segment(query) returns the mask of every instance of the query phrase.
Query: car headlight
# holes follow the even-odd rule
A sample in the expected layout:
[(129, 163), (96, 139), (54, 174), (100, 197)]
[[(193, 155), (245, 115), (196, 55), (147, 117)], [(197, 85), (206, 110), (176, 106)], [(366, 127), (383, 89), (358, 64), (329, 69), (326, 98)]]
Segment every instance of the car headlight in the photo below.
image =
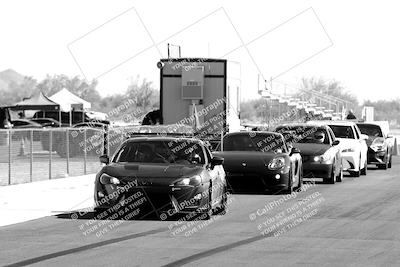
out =
[(349, 149), (345, 149), (341, 152), (345, 153), (348, 153), (355, 152), (355, 148), (350, 148)]
[(199, 185), (202, 181), (201, 176), (197, 175), (196, 176), (188, 178), (184, 178), (181, 180), (175, 183), (174, 185), (179, 186), (187, 186), (192, 185), (190, 186)]
[(315, 156), (313, 159), (314, 162), (318, 162), (323, 163), (330, 162), (328, 161), (332, 160), (333, 157), (330, 155), (329, 155), (323, 154), (325, 155)]
[(283, 157), (277, 157), (273, 159), (269, 162), (268, 167), (271, 170), (275, 170), (280, 169), (285, 166), (285, 158)]
[(105, 184), (111, 184), (118, 185), (120, 184), (120, 180), (117, 178), (109, 175), (105, 173), (103, 173), (100, 177), (100, 183)]
[(372, 149), (375, 151), (380, 151), (385, 149), (385, 143), (383, 138), (375, 138), (370, 147)]

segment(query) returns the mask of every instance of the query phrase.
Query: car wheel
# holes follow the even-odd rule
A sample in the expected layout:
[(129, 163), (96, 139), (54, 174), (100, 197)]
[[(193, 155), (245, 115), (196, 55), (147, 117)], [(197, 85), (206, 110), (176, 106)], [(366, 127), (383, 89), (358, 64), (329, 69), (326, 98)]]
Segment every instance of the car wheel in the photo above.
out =
[(361, 175), (367, 175), (367, 162), (365, 162), (364, 167), (361, 171)]
[(332, 167), (331, 173), (329, 178), (325, 179), (324, 180), (325, 183), (331, 184), (335, 184), (336, 179), (335, 170), (334, 172), (335, 167), (334, 169), (335, 162)]
[(336, 178), (336, 182), (342, 182), (343, 180), (343, 166), (341, 165), (339, 174), (338, 175)]
[(388, 159), (384, 162), (386, 163), (380, 164), (377, 165), (379, 169), (387, 170), (385, 169), (387, 169), (389, 164), (388, 163)]
[(359, 170), (357, 171), (349, 171), (350, 175), (353, 177), (360, 177), (361, 171), (361, 157), (360, 155), (359, 166)]
[(201, 217), (205, 220), (210, 220), (213, 214), (212, 201), (212, 185), (210, 181), (210, 186), (208, 190), (209, 191), (207, 203), (207, 207), (205, 212), (203, 213)]
[(298, 191), (301, 191), (303, 182), (303, 173), (302, 166), (300, 166), (299, 174), (298, 185), (295, 189)]
[(216, 210), (214, 214), (217, 215), (224, 215), (226, 214), (227, 198), (228, 198), (227, 193), (227, 188), (225, 188), (222, 196), (221, 197), (220, 205)]

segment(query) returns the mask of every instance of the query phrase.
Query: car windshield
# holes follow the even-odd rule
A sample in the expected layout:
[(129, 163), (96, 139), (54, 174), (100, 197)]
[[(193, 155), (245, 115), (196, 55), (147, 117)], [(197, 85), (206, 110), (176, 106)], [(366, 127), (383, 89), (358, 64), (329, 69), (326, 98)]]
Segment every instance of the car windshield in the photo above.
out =
[(329, 125), (332, 130), (334, 133), (336, 138), (342, 138), (355, 139), (353, 131), (351, 126), (333, 125)]
[(113, 162), (148, 163), (157, 163), (180, 164), (205, 164), (205, 158), (201, 145), (196, 142), (185, 140), (173, 140), (171, 141), (133, 141), (125, 143), (120, 149), (115, 156)]
[(369, 136), (379, 137), (383, 137), (382, 131), (378, 125), (366, 124), (357, 124), (362, 134), (365, 134)]
[(291, 143), (306, 143), (325, 144), (329, 144), (329, 139), (327, 131), (323, 128), (314, 127), (306, 126), (290, 126), (288, 127), (277, 128), (277, 132), (282, 133), (284, 137), (286, 142)]
[(283, 139), (280, 135), (271, 133), (271, 134), (264, 133), (250, 132), (251, 133), (246, 133), (230, 135), (224, 137), (223, 144), (223, 151), (254, 151), (267, 152), (282, 153), (287, 151), (285, 143)]

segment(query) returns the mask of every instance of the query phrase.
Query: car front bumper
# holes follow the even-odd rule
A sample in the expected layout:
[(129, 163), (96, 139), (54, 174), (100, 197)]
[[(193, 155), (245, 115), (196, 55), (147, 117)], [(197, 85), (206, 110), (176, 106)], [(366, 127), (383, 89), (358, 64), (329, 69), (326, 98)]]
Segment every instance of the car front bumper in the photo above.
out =
[(310, 162), (303, 162), (303, 176), (307, 178), (330, 178), (332, 171), (333, 167), (332, 163), (328, 163)]
[(360, 155), (355, 152), (342, 152), (342, 158), (343, 170), (346, 171), (359, 171)]
[(377, 151), (374, 150), (369, 147), (368, 150), (368, 164), (384, 164), (387, 160), (387, 154), (386, 149)]
[(107, 210), (112, 213), (126, 214), (126, 208), (130, 212), (139, 210), (141, 217), (151, 213), (155, 213), (159, 216), (161, 214), (165, 214), (169, 217), (179, 213), (204, 212), (209, 208), (209, 196), (208, 191), (209, 187), (206, 183), (196, 186), (136, 186), (127, 190), (123, 190), (121, 186), (98, 184), (95, 188), (95, 210)]
[(280, 171), (268, 171), (260, 173), (256, 172), (237, 173), (233, 173), (227, 172), (226, 181), (227, 179), (228, 188), (240, 190), (258, 189), (267, 190), (284, 190), (289, 189), (290, 183), (290, 178), (289, 173), (283, 173)]

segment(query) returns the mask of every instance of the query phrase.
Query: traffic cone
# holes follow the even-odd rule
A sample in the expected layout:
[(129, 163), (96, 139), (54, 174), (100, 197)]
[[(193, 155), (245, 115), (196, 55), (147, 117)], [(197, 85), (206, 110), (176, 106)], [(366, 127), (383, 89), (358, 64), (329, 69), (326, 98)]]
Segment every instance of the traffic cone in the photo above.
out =
[(25, 149), (24, 138), (21, 138), (20, 147), (19, 153), (18, 156), (25, 156)]

